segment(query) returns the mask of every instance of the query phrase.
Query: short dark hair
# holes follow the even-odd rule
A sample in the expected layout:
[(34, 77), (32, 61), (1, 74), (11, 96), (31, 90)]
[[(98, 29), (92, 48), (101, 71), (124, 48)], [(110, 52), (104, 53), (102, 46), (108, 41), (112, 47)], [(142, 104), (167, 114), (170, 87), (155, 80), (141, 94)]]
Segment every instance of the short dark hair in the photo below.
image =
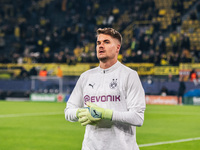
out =
[(120, 33), (116, 30), (112, 28), (99, 28), (99, 30), (98, 28), (96, 32), (98, 37), (99, 34), (104, 34), (109, 35), (114, 38), (118, 40), (120, 43), (121, 45), (122, 41), (122, 37)]

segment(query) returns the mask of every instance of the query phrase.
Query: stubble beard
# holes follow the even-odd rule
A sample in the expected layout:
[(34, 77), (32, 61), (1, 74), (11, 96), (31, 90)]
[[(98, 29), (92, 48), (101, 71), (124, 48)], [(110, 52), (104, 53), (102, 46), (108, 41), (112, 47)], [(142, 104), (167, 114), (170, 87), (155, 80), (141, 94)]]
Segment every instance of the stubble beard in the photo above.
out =
[(101, 62), (105, 62), (103, 63), (107, 62), (108, 58), (109, 57), (101, 57), (103, 58), (99, 57), (98, 56), (98, 60)]

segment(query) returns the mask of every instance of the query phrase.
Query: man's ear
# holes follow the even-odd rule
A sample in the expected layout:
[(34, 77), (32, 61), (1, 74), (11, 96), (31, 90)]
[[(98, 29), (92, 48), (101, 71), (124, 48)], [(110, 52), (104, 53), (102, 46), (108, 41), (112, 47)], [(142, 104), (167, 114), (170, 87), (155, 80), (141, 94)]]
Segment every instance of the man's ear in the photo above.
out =
[(117, 52), (119, 53), (121, 46), (120, 44), (117, 44)]

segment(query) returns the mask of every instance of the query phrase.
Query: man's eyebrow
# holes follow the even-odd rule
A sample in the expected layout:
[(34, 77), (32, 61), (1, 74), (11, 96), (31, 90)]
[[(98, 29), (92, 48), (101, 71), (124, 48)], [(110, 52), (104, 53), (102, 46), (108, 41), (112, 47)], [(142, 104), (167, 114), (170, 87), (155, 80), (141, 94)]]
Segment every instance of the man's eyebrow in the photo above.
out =
[[(106, 40), (103, 40), (103, 42), (107, 42), (111, 40), (108, 39), (104, 39)], [(98, 41), (96, 42), (100, 42), (102, 41)]]
[[(107, 42), (111, 40), (106, 39), (104, 40), (103, 41), (103, 42)], [(102, 41), (98, 41), (96, 42), (100, 42)]]
[[(105, 39), (105, 40), (102, 41), (104, 42), (110, 42), (110, 40), (109, 39)], [(96, 41), (97, 44), (101, 43), (101, 41), (97, 40), (99, 41)]]
[(105, 40), (103, 41), (106, 42), (111, 41), (107, 39)]

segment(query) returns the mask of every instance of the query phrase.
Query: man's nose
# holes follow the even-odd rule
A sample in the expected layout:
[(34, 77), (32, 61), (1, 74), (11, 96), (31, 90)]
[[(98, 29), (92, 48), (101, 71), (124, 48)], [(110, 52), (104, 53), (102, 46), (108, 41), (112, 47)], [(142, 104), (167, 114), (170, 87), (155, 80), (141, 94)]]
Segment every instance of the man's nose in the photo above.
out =
[(103, 42), (99, 44), (99, 47), (104, 47), (104, 46)]

